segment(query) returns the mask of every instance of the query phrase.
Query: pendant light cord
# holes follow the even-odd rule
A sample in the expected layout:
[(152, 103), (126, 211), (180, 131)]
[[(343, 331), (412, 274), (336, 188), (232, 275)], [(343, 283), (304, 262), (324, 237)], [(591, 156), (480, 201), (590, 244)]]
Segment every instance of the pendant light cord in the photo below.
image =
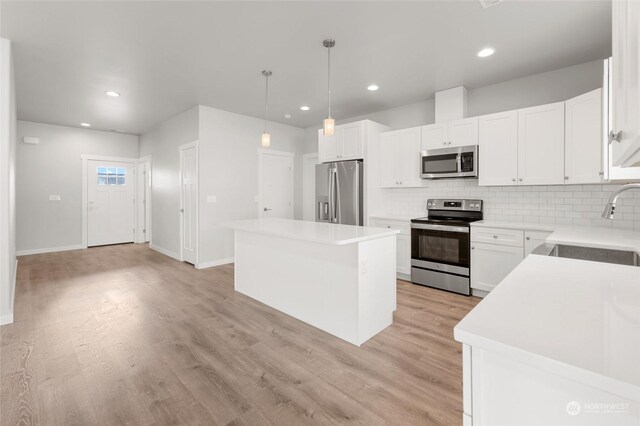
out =
[(268, 85), (269, 75), (268, 73), (265, 75), (266, 79), (265, 99), (265, 116), (264, 131), (266, 134), (267, 130), (267, 124), (268, 104)]
[(328, 47), (328, 117), (331, 117), (331, 54), (330, 56), (331, 47)]

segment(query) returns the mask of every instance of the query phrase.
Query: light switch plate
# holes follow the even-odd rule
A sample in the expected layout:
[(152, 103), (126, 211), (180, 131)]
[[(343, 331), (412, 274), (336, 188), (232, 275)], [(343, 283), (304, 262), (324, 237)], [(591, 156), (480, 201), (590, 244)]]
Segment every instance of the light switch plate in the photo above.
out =
[(217, 201), (217, 197), (214, 195), (210, 195), (208, 196), (207, 197), (207, 203), (216, 203)]
[(59, 195), (50, 195), (49, 198), (50, 201), (59, 201), (61, 200), (61, 196)]

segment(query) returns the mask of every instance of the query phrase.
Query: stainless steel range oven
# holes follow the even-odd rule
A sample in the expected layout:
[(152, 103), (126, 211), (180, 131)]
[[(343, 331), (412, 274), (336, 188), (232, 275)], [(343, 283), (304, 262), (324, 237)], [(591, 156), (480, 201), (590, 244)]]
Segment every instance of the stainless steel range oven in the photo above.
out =
[(413, 283), (442, 289), (466, 295), (470, 295), (470, 223), (482, 219), (482, 200), (436, 199), (429, 199), (427, 203), (427, 217), (411, 220), (411, 279)]

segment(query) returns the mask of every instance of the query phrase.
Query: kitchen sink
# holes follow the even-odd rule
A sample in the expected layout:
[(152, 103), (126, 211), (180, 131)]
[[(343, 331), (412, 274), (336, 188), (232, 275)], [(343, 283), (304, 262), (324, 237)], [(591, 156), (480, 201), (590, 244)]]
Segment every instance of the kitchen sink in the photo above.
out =
[(560, 244), (550, 244), (546, 243), (533, 250), (533, 254), (592, 261), (633, 266), (640, 266), (640, 256), (637, 252), (631, 251), (586, 247)]

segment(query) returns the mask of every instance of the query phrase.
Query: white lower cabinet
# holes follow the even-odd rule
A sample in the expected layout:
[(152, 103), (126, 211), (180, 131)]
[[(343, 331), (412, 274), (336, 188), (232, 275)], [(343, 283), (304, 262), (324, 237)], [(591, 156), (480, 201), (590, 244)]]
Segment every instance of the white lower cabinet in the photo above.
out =
[(396, 270), (400, 278), (407, 278), (411, 273), (411, 247), (410, 222), (395, 219), (375, 218), (370, 218), (369, 222), (369, 226), (383, 228), (397, 229), (401, 232), (397, 235), (396, 244)]
[(471, 245), (471, 288), (488, 292), (494, 289), (523, 259), (523, 247), (504, 245), (473, 242), (472, 240)]

